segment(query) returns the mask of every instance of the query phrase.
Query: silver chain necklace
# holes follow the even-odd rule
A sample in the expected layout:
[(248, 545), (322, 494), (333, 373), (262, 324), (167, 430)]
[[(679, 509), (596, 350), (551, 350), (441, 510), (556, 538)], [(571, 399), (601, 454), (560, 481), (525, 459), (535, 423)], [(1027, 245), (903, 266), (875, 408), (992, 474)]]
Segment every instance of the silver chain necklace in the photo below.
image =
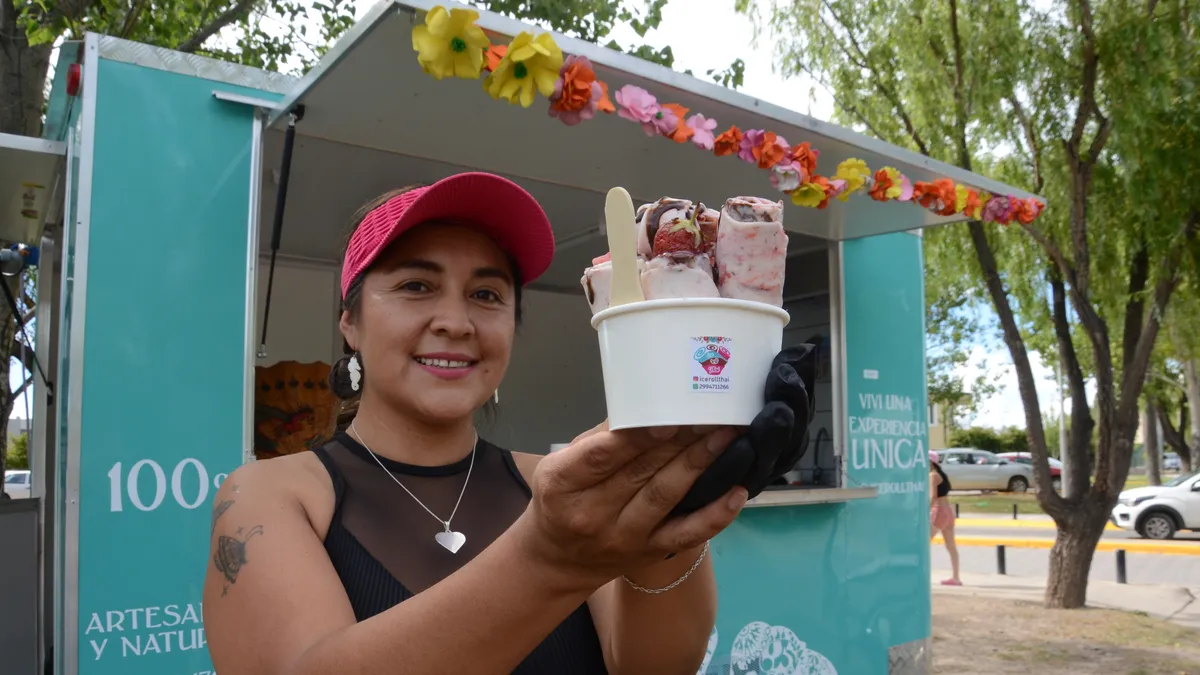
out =
[(478, 434), (476, 430), (472, 447), (471, 458), (464, 484), (454, 508), (449, 518), (444, 521), (431, 510), (414, 494), (385, 466), (377, 455), (369, 448), (352, 422), (349, 429), (357, 440), (375, 460), (388, 476), (407, 493), (428, 513), (444, 526), (444, 531), (435, 534), (435, 541), (454, 555), (466, 542), (465, 534), (451, 530), (451, 523), (456, 514), (468, 484), (473, 467), (478, 441)]

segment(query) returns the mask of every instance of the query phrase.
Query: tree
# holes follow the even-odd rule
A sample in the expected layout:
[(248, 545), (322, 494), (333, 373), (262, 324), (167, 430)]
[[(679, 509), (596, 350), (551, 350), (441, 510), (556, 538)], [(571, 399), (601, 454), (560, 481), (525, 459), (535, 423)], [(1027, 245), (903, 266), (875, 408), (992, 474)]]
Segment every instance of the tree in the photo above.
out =
[(6, 449), (7, 455), (6, 467), (13, 469), (29, 469), (28, 446), (28, 435), (24, 433), (11, 437), (11, 441)]
[[(987, 345), (990, 328), (982, 319), (985, 308), (984, 303), (968, 288), (971, 278), (960, 274), (948, 264), (929, 269), (926, 275), (926, 354), (928, 399), (931, 404), (938, 404), (950, 417), (948, 427), (954, 429), (960, 417), (974, 417), (984, 402), (1000, 390), (997, 379), (986, 374), (986, 361), (976, 364), (981, 372), (970, 380), (960, 371), (970, 366), (973, 346)], [(924, 241), (926, 255), (942, 246), (948, 230), (935, 230), (928, 233)]]
[[(1067, 463), (1078, 468), (1092, 465), (1091, 439), (1096, 434), (1094, 483), (1087, 471), (1071, 471), (1066, 498), (1052, 491), (1039, 491), (1038, 500), (1057, 525), (1045, 598), (1047, 607), (1076, 608), (1085, 605), (1089, 566), (1106, 521), (1127, 477), (1139, 415), (1141, 392), (1163, 317), (1183, 274), (1186, 252), (1194, 259), (1200, 219), (1200, 195), (1192, 189), (1200, 168), (1193, 159), (1200, 151), (1200, 95), (1192, 85), (1200, 75), (1196, 36), (1200, 13), (1188, 0), (1061, 0), (1044, 9), (1024, 0), (923, 0), (911, 3), (880, 3), (863, 0), (738, 0), (739, 6), (782, 35), (781, 65), (786, 74), (806, 72), (832, 92), (839, 121), (926, 155), (1025, 186), (1048, 197), (1050, 207), (1037, 223), (1018, 226), (1028, 237), (970, 220), (951, 255), (971, 259), (971, 272), (995, 310), (1017, 376), (1037, 483), (1050, 484), (1047, 444), (1029, 351), (1052, 351), (1063, 366), (1072, 402)], [(1093, 377), (1097, 393), (1093, 412), (1085, 391), (1085, 371)]]

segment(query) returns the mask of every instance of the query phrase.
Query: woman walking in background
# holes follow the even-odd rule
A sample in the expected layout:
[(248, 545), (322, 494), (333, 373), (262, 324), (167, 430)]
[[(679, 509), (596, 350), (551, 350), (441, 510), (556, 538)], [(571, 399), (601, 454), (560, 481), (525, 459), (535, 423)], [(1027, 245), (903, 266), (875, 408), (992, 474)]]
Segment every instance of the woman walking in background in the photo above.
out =
[(941, 581), (942, 585), (961, 586), (959, 567), (959, 557), (955, 539), (955, 516), (947, 497), (952, 487), (951, 482), (940, 467), (937, 453), (929, 452), (931, 502), (930, 507), (930, 536), (931, 540), (940, 532), (950, 557), (952, 569), (952, 578)]

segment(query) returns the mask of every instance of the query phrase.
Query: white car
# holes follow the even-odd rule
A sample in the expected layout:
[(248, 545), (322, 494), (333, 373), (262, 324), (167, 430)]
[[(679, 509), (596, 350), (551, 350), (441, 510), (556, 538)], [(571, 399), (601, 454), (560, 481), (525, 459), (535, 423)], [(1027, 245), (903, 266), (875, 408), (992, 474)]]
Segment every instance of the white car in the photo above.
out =
[(10, 497), (14, 499), (29, 498), (31, 495), (31, 472), (28, 470), (6, 470), (4, 477), (4, 492)]
[(1200, 531), (1200, 472), (1179, 476), (1159, 486), (1145, 486), (1122, 491), (1109, 519), (1120, 528), (1137, 532), (1144, 537), (1152, 539), (1171, 539), (1178, 530), (1191, 530)]
[(1164, 453), (1161, 463), (1161, 470), (1166, 471), (1180, 471), (1182, 468), (1182, 461), (1180, 457), (1177, 453), (1172, 452), (1170, 453)]
[(1026, 492), (1033, 483), (1032, 466), (1008, 461), (992, 452), (967, 448), (950, 448), (935, 451), (942, 469), (949, 478), (954, 490), (984, 490), (1018, 492)]

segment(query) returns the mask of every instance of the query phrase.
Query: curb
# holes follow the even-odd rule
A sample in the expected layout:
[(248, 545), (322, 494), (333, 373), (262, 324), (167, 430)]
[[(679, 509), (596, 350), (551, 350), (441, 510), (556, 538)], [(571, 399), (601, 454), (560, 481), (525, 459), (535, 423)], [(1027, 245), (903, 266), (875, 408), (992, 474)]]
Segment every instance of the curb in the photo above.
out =
[[(967, 527), (1001, 529), (1016, 529), (1021, 528), (1044, 529), (1056, 529), (1056, 524), (1051, 520), (1009, 520), (998, 518), (982, 518), (958, 517), (955, 522), (956, 527)], [(1121, 528), (1106, 522), (1105, 531), (1121, 531)]]
[[(1100, 540), (1095, 551), (1110, 551), (1124, 550), (1129, 553), (1161, 554), (1170, 555), (1200, 556), (1200, 544), (1179, 542), (1155, 542), (1132, 540)], [(993, 547), (1002, 545), (1008, 548), (1051, 549), (1054, 544), (1055, 539), (1028, 539), (959, 535), (955, 537), (957, 545), (977, 547)], [(944, 544), (943, 536), (939, 535), (932, 539), (933, 544)]]

